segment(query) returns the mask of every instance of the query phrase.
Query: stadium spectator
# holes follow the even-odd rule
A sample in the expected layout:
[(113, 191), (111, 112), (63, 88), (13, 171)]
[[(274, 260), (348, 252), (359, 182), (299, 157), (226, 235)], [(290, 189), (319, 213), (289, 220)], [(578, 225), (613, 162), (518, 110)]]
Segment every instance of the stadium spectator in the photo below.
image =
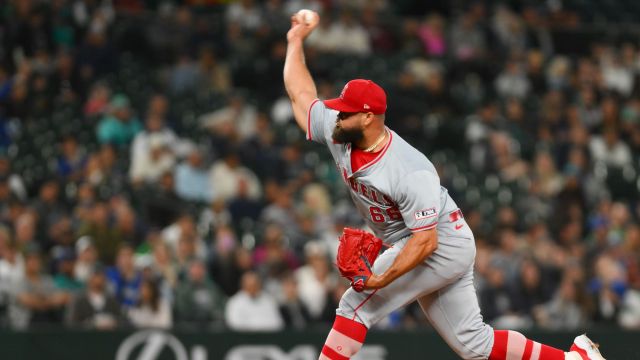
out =
[(206, 203), (210, 203), (214, 197), (214, 190), (211, 185), (208, 171), (205, 169), (203, 155), (199, 149), (195, 148), (191, 150), (185, 161), (181, 162), (176, 168), (175, 180), (176, 192), (180, 197), (186, 201), (190, 201)]
[(306, 328), (311, 321), (311, 316), (304, 302), (300, 299), (297, 284), (295, 277), (289, 275), (282, 278), (282, 286), (283, 298), (280, 302), (279, 307), (280, 314), (283, 320), (285, 327), (300, 330)]
[(51, 276), (45, 273), (42, 265), (41, 250), (33, 243), (26, 251), (24, 262), (24, 269), (25, 271), (23, 281), (15, 283), (12, 292), (13, 296), (8, 310), (11, 326), (16, 329), (36, 328), (39, 326), (45, 326), (62, 323), (64, 307), (69, 303), (72, 298), (69, 293), (62, 291), (56, 289)]
[(14, 222), (13, 227), (15, 233), (14, 237), (15, 237), (16, 244), (20, 251), (24, 251), (33, 246), (42, 247), (44, 241), (39, 241), (36, 232), (37, 227), (36, 216), (31, 212), (24, 212), (17, 217)]
[(113, 196), (110, 200), (110, 206), (112, 210), (114, 219), (113, 220), (113, 227), (119, 232), (121, 241), (135, 245), (141, 243), (144, 236), (137, 215), (127, 200), (121, 196)]
[(93, 268), (87, 280), (86, 290), (72, 301), (69, 306), (66, 322), (69, 326), (74, 327), (99, 330), (110, 330), (123, 325), (124, 321), (121, 315), (120, 305), (115, 297), (108, 292), (107, 287), (107, 281), (104, 270), (101, 266)]
[(140, 156), (138, 162), (132, 164), (130, 171), (131, 182), (136, 186), (140, 186), (144, 184), (153, 184), (157, 183), (162, 175), (169, 171), (173, 170), (176, 160), (174, 155), (171, 149), (159, 133), (149, 136), (148, 145), (148, 152), (147, 156)]
[(227, 9), (226, 14), (226, 22), (239, 24), (243, 30), (254, 31), (260, 27), (262, 23), (262, 12), (258, 5), (252, 0), (243, 0), (231, 4)]
[(583, 328), (586, 324), (586, 314), (580, 302), (581, 298), (586, 298), (586, 294), (582, 295), (583, 289), (582, 284), (576, 283), (570, 280), (566, 280), (561, 283), (557, 292), (549, 302), (538, 306), (533, 309), (533, 313), (536, 319), (536, 322), (540, 327), (555, 330)]
[(87, 220), (81, 224), (78, 230), (78, 237), (89, 236), (92, 240), (96, 248), (100, 262), (107, 265), (113, 264), (119, 247), (122, 242), (121, 234), (116, 228), (112, 227), (109, 220), (111, 213), (108, 203), (98, 201), (94, 203), (91, 210), (91, 214)]
[(631, 329), (635, 330), (640, 329), (640, 292), (638, 289), (628, 290), (625, 295), (622, 302), (622, 307), (619, 316), (618, 322), (623, 328), (627, 329)]
[(153, 275), (164, 280), (164, 281), (172, 290), (175, 289), (178, 284), (178, 276), (174, 261), (174, 256), (169, 247), (163, 242), (161, 240), (158, 235), (153, 234), (151, 235), (159, 238), (153, 242), (152, 247), (152, 252), (149, 266)]
[(517, 277), (512, 285), (512, 292), (513, 310), (522, 315), (532, 314), (532, 311), (535, 306), (545, 303), (551, 299), (552, 294), (549, 287), (548, 281), (539, 265), (532, 260), (526, 259), (519, 266)]
[(359, 22), (351, 11), (343, 10), (340, 14), (338, 20), (333, 23), (329, 30), (331, 39), (341, 39), (335, 43), (335, 51), (342, 54), (349, 55), (365, 56), (371, 54), (371, 40), (369, 34)]
[(240, 183), (244, 183), (247, 191), (246, 196), (250, 199), (258, 199), (262, 192), (260, 183), (256, 175), (249, 169), (243, 166), (237, 152), (230, 148), (221, 160), (215, 161), (210, 170), (210, 186), (213, 190), (216, 199), (227, 201), (231, 200), (239, 196)]
[(110, 112), (101, 119), (98, 125), (97, 132), (98, 141), (103, 144), (109, 144), (121, 147), (127, 145), (132, 141), (136, 134), (142, 130), (142, 126), (140, 122), (134, 115), (131, 108), (129, 98), (123, 94), (116, 94), (111, 98), (109, 106)]
[(465, 62), (480, 59), (485, 55), (486, 49), (486, 40), (485, 35), (479, 25), (475, 16), (471, 11), (467, 11), (460, 16), (454, 24), (450, 34), (451, 40), (451, 50), (452, 54), (456, 60)]
[(20, 175), (12, 171), (11, 166), (11, 161), (4, 155), (0, 153), (0, 178), (8, 187), (10, 195), (11, 194), (21, 201), (25, 201), (27, 198), (27, 194), (24, 182)]
[(157, 95), (150, 101), (149, 112), (146, 118), (145, 125), (145, 129), (136, 135), (131, 145), (131, 161), (130, 176), (135, 179), (135, 174), (141, 171), (137, 169), (143, 168), (150, 159), (152, 155), (152, 145), (157, 146), (164, 146), (172, 152), (177, 149), (179, 140), (176, 134), (169, 128), (165, 126), (165, 120), (166, 112), (163, 108), (163, 97)]
[(193, 326), (204, 329), (214, 326), (221, 326), (223, 319), (226, 298), (216, 284), (208, 277), (205, 264), (198, 260), (193, 260), (188, 267), (188, 276), (176, 286), (176, 292), (175, 306), (176, 314), (176, 323), (183, 326)]
[(143, 218), (149, 226), (163, 228), (173, 223), (180, 215), (183, 203), (175, 191), (175, 184), (173, 172), (167, 171), (161, 175), (156, 184), (149, 185), (141, 188), (135, 194), (141, 206), (141, 211)]
[(308, 311), (310, 316), (314, 319), (320, 318), (322, 312), (325, 307), (328, 296), (335, 284), (337, 279), (331, 271), (330, 264), (328, 260), (327, 253), (322, 243), (310, 241), (305, 246), (306, 264), (295, 270), (294, 275), (297, 285), (297, 292), (300, 299)]
[(627, 289), (626, 280), (621, 265), (617, 263), (608, 255), (600, 255), (595, 262), (595, 272), (594, 277), (589, 281), (588, 288), (593, 298), (595, 305), (595, 320), (601, 323), (607, 323), (612, 324), (616, 322), (622, 303), (622, 299)]
[(286, 270), (294, 270), (298, 265), (298, 260), (293, 252), (288, 248), (282, 227), (277, 224), (270, 224), (265, 228), (261, 246), (260, 244), (253, 252), (253, 258), (252, 262), (257, 271), (263, 276), (267, 276), (268, 274), (279, 273)]
[(90, 276), (98, 266), (98, 253), (91, 237), (89, 236), (83, 236), (78, 238), (75, 244), (75, 250), (77, 257), (73, 271), (75, 279), (85, 284), (86, 284)]
[(598, 135), (592, 137), (589, 146), (591, 153), (591, 157), (594, 161), (603, 163), (608, 166), (620, 168), (631, 165), (631, 152), (627, 144), (626, 144), (619, 138), (619, 134), (617, 129), (610, 127), (604, 129), (602, 137)]
[(222, 95), (228, 95), (232, 89), (232, 84), (231, 73), (228, 65), (224, 60), (217, 56), (216, 52), (209, 47), (204, 47), (199, 51), (198, 66), (198, 70), (200, 82), (200, 86), (208, 91), (212, 90)]
[(506, 282), (506, 278), (503, 269), (493, 266), (489, 266), (486, 271), (485, 283), (479, 287), (478, 296), (483, 315), (487, 322), (491, 323), (496, 322), (501, 322), (500, 317), (504, 315), (511, 315), (513, 311), (512, 297)]
[(51, 244), (51, 240), (47, 230), (53, 226), (59, 218), (63, 217), (66, 212), (66, 210), (60, 198), (60, 184), (55, 180), (48, 180), (40, 186), (38, 198), (33, 202), (32, 206), (38, 216), (34, 220), (38, 223), (34, 223), (36, 236), (39, 245), (46, 249), (50, 248)]
[[(197, 230), (196, 224), (192, 216), (188, 214), (184, 214), (178, 218), (175, 222), (162, 230), (161, 235), (163, 242), (168, 245), (172, 253), (180, 255), (181, 250), (180, 245), (183, 239), (189, 240), (189, 256), (195, 256), (201, 259), (205, 258), (207, 254), (207, 247)], [(190, 250), (192, 246), (194, 250)], [(187, 243), (184, 241), (183, 245)]]
[(109, 286), (119, 303), (123, 308), (128, 309), (138, 304), (141, 295), (142, 273), (134, 267), (133, 248), (128, 244), (123, 244), (118, 248), (115, 265), (110, 267), (105, 271)]
[(197, 87), (199, 80), (199, 76), (197, 64), (188, 53), (180, 54), (179, 59), (171, 70), (168, 87), (172, 94), (179, 95), (191, 92)]
[(74, 295), (84, 288), (84, 284), (74, 278), (74, 272), (76, 256), (72, 247), (56, 246), (51, 250), (54, 266), (57, 273), (54, 275), (53, 280), (55, 288), (72, 294)]
[(22, 256), (17, 250), (14, 243), (10, 240), (9, 231), (5, 228), (0, 226), (0, 326), (8, 326), (6, 317), (11, 298), (11, 291), (14, 286), (23, 281), (24, 269), (24, 260)]
[[(248, 103), (244, 96), (239, 93), (235, 93), (229, 96), (226, 106), (215, 111), (201, 115), (199, 121), (202, 127), (210, 132), (219, 143), (227, 145), (233, 144), (233, 141), (244, 141), (250, 138), (256, 134), (257, 111), (256, 107)], [(236, 151), (238, 149), (230, 149)]]
[(327, 14), (320, 17), (320, 23), (313, 33), (311, 33), (307, 40), (307, 45), (310, 47), (315, 49), (320, 52), (330, 53), (336, 51), (338, 43), (340, 39), (335, 35), (339, 35), (333, 31), (332, 24), (333, 19), (331, 15)]
[(129, 308), (127, 312), (129, 320), (134, 327), (141, 328), (155, 328), (166, 329), (171, 328), (173, 321), (171, 306), (168, 300), (161, 295), (159, 285), (156, 281), (146, 279), (141, 282), (140, 287), (140, 294), (139, 299), (136, 305)]
[(496, 92), (501, 98), (513, 97), (519, 99), (525, 99), (530, 90), (531, 85), (521, 64), (517, 60), (512, 60), (507, 63), (503, 72), (498, 75), (495, 81)]
[(248, 272), (243, 275), (241, 281), (241, 290), (230, 298), (226, 304), (225, 313), (225, 321), (230, 329), (236, 331), (272, 331), (282, 329), (284, 325), (283, 320), (278, 309), (277, 302), (269, 295), (262, 290), (260, 278), (255, 272)]
[(209, 271), (213, 280), (220, 285), (226, 296), (231, 296), (238, 292), (242, 276), (247, 272), (253, 270), (252, 256), (250, 250), (239, 245), (229, 252), (226, 257), (224, 253), (219, 253), (211, 257)]
[(86, 155), (81, 147), (80, 148), (75, 137), (68, 135), (63, 140), (60, 146), (61, 148), (61, 154), (58, 158), (57, 165), (57, 175), (68, 181), (77, 181), (82, 178), (87, 160)]
[(111, 96), (111, 90), (106, 84), (98, 82), (91, 89), (83, 108), (84, 116), (91, 117), (104, 115), (107, 110), (108, 110), (109, 100)]

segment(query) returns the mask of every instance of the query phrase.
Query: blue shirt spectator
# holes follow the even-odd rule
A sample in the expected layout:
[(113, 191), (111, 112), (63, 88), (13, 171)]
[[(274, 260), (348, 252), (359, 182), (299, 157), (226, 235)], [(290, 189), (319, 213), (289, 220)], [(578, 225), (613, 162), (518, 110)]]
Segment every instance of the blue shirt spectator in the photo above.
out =
[(202, 154), (195, 148), (189, 155), (187, 159), (176, 167), (175, 182), (175, 188), (177, 195), (186, 201), (211, 202), (213, 198), (213, 191), (209, 176), (209, 170), (203, 167), (203, 161)]
[(140, 291), (142, 280), (142, 275), (134, 266), (134, 251), (132, 247), (128, 245), (122, 245), (118, 251), (116, 262), (115, 266), (109, 268), (106, 273), (107, 278), (115, 296), (121, 305), (125, 307), (131, 307), (136, 305), (139, 301)]

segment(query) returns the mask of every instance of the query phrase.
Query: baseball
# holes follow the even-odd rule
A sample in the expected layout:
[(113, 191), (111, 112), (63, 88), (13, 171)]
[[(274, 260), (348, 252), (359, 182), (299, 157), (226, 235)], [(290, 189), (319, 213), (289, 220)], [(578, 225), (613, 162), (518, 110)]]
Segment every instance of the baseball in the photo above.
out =
[(319, 19), (319, 17), (317, 13), (311, 10), (307, 9), (303, 9), (298, 11), (298, 18), (301, 19), (304, 24), (309, 25), (314, 25)]

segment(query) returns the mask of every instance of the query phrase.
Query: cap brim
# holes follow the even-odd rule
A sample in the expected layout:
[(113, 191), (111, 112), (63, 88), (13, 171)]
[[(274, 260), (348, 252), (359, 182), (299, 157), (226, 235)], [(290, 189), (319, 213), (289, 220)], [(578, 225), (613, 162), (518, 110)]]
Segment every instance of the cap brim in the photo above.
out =
[(360, 112), (362, 109), (351, 106), (350, 106), (344, 102), (341, 98), (334, 98), (336, 99), (331, 99), (323, 101), (324, 104), (329, 108), (342, 112)]

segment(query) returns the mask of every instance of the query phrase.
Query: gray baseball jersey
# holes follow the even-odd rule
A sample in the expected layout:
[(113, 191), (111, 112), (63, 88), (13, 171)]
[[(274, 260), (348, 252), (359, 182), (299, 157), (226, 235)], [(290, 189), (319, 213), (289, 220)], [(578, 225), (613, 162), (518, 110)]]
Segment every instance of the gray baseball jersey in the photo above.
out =
[(334, 143), (331, 136), (336, 123), (337, 112), (328, 108), (320, 101), (316, 100), (311, 106), (309, 113), (307, 139), (327, 145), (344, 180), (350, 190), (350, 194), (357, 208), (377, 237), (391, 244), (417, 231), (437, 228), (439, 238), (444, 239), (448, 236), (468, 237), (472, 236), (468, 228), (462, 219), (462, 215), (446, 188), (442, 187), (434, 165), (421, 153), (388, 128), (390, 138), (386, 146), (380, 151), (375, 159), (354, 173), (351, 168), (351, 144)]
[(377, 258), (372, 269), (374, 273), (379, 274), (387, 270), (404, 247), (413, 232), (436, 228), (438, 236), (438, 248), (424, 262), (383, 288), (371, 291), (357, 292), (351, 288), (343, 294), (336, 314), (361, 322), (369, 328), (395, 310), (413, 301), (418, 301), (426, 317), (451, 348), (463, 359), (487, 359), (493, 345), (493, 329), (483, 322), (473, 284), (473, 267), (475, 256), (475, 244), (473, 235), (457, 206), (444, 187), (440, 186), (440, 181), (434, 166), (426, 157), (389, 129), (390, 139), (376, 158), (354, 173), (351, 168), (351, 144), (334, 143), (331, 136), (336, 123), (337, 112), (327, 108), (321, 101), (317, 100), (311, 104), (307, 122), (307, 139), (327, 145), (358, 209), (376, 236), (393, 245)]

